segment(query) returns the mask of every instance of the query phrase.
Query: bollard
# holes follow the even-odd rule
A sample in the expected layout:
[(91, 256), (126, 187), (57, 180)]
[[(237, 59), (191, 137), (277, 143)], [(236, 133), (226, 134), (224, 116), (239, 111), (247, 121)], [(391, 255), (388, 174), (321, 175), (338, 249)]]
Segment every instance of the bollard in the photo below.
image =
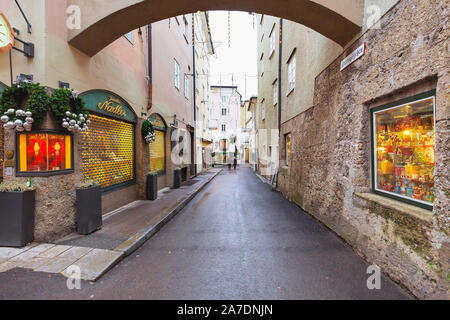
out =
[(175, 169), (174, 172), (174, 178), (173, 189), (177, 189), (180, 188), (181, 184), (181, 169)]
[(149, 173), (147, 176), (146, 185), (147, 189), (146, 190), (146, 199), (149, 200), (156, 200), (158, 195), (157, 176), (158, 178), (157, 173)]

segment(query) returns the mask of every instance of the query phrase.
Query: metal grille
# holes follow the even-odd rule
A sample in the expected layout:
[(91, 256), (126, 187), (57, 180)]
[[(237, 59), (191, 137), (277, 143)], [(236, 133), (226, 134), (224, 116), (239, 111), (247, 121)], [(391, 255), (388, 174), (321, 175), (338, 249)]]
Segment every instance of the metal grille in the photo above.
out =
[(2, 181), (3, 177), (4, 159), (4, 132), (3, 125), (0, 125), (0, 182)]
[(90, 117), (91, 123), (87, 132), (81, 134), (81, 139), (82, 145), (81, 152), (83, 172), (85, 179), (92, 179), (98, 181), (102, 187), (108, 187), (126, 182), (132, 181), (135, 177), (134, 166), (134, 126), (131, 124), (107, 118), (91, 115)]

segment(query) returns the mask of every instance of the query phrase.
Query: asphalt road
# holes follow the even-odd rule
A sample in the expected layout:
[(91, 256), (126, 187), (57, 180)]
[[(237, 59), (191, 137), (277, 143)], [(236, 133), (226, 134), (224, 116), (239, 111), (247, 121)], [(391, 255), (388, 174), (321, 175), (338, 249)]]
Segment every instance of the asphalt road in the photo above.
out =
[(82, 282), (81, 290), (68, 290), (65, 277), (17, 269), (0, 274), (0, 299), (411, 299), (409, 295), (389, 279), (382, 275), (381, 290), (369, 290), (366, 285), (368, 264), (340, 239), (317, 221), (283, 198), (281, 194), (274, 192), (247, 168), (242, 167), (236, 171), (225, 169), (172, 220), (142, 247), (115, 267), (96, 283)]

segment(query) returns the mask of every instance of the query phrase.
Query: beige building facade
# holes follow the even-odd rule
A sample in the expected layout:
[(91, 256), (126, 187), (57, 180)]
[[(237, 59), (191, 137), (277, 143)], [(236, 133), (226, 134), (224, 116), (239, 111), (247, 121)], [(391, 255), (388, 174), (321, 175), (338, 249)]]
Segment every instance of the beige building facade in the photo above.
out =
[[(34, 44), (34, 57), (26, 57), (18, 51), (11, 51), (12, 76), (10, 72), (9, 53), (0, 53), (0, 92), (6, 88), (19, 77), (32, 76), (33, 82), (45, 87), (49, 95), (61, 85), (76, 90), (89, 107), (91, 125), (86, 133), (71, 133), (60, 126), (49, 112), (41, 127), (34, 127), (27, 137), (31, 139), (39, 137), (37, 130), (48, 139), (55, 134), (69, 137), (71, 162), (66, 160), (67, 169), (63, 172), (32, 172), (34, 163), (19, 161), (26, 156), (18, 151), (22, 142), (13, 130), (0, 129), (0, 160), (2, 180), (24, 182), (30, 177), (36, 188), (35, 241), (53, 241), (75, 230), (75, 187), (85, 179), (96, 179), (102, 186), (102, 212), (107, 213), (133, 201), (146, 198), (146, 175), (153, 171), (158, 172), (158, 188), (173, 187), (173, 171), (181, 168), (181, 178), (186, 180), (194, 176), (194, 131), (192, 15), (182, 15), (138, 28), (120, 37), (91, 58), (67, 43), (68, 33), (67, 22), (70, 16), (67, 12), (69, 1), (40, 0), (24, 2), (21, 6), (32, 26), (31, 33), (27, 32), (25, 20), (14, 2), (1, 2), (0, 8), (14, 28), (20, 31), (15, 38)], [(154, 124), (157, 140), (149, 144), (143, 140), (141, 130), (142, 124), (147, 118)], [(21, 43), (16, 40), (16, 47), (21, 47)]]
[(212, 165), (211, 152), (212, 154), (212, 138), (208, 126), (211, 114), (211, 108), (209, 104), (210, 70), (210, 59), (215, 53), (209, 25), (209, 16), (207, 12), (198, 12), (194, 14), (195, 19), (194, 24), (194, 48), (195, 70), (195, 110), (196, 114), (195, 149), (196, 155), (195, 160), (196, 162), (197, 174), (208, 168)]

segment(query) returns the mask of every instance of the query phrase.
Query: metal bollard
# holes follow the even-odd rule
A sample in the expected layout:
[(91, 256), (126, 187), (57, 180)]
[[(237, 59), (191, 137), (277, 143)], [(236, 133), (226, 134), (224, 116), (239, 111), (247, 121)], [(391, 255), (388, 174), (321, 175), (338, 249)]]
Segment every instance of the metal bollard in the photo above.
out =
[(177, 189), (180, 188), (181, 184), (181, 169), (175, 169), (174, 172), (174, 178), (173, 189)]

